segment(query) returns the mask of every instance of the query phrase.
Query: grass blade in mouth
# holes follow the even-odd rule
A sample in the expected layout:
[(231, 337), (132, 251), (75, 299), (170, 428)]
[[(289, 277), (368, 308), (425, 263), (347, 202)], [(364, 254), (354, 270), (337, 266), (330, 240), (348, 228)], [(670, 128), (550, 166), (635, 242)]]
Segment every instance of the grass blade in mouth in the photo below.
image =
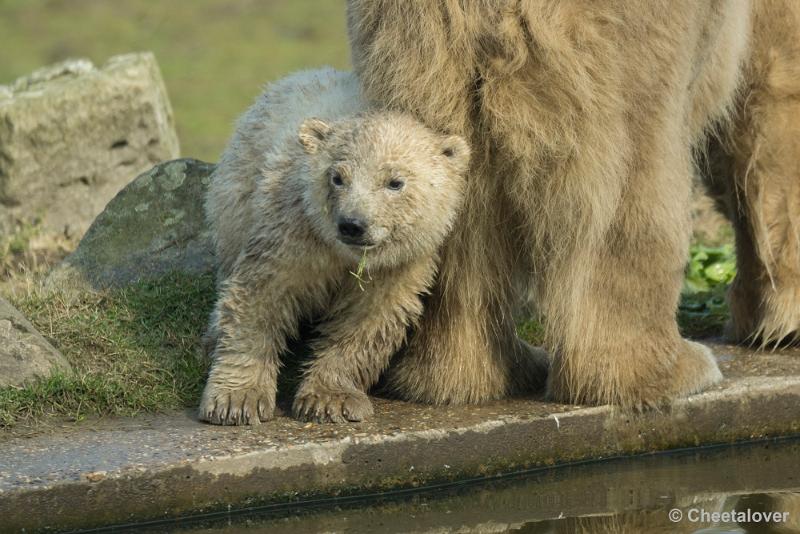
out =
[[(358, 282), (358, 287), (362, 290), (360, 291), (365, 291), (364, 284), (368, 284), (371, 279), (367, 270), (367, 250), (364, 248), (362, 256), (360, 259), (355, 272), (351, 271), (349, 273), (356, 278)], [(367, 278), (365, 280), (364, 275), (366, 273)]]

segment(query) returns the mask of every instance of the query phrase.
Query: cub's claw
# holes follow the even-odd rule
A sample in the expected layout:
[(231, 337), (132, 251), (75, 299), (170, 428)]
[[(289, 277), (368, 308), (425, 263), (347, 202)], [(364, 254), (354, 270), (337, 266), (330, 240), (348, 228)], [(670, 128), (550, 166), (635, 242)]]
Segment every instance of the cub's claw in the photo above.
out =
[(200, 420), (220, 425), (255, 425), (273, 418), (275, 405), (275, 395), (258, 388), (231, 389), (217, 386), (210, 383), (205, 388), (201, 401), (198, 415)]

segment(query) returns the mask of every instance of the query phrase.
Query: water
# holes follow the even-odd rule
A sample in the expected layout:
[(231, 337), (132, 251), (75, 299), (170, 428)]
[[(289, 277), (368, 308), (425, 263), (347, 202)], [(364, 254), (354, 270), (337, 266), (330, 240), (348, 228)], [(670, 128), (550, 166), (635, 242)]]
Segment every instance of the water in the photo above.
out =
[[(320, 532), (386, 533), (495, 533), (504, 532), (527, 533), (800, 533), (800, 440), (785, 440), (733, 446), (685, 450), (672, 453), (584, 463), (487, 480), (355, 499), (325, 500), (310, 504), (274, 507), (203, 518), (188, 518), (167, 524), (137, 525), (136, 531), (211, 533), (266, 532), (301, 534)], [(764, 514), (769, 514), (779, 522), (764, 522)]]

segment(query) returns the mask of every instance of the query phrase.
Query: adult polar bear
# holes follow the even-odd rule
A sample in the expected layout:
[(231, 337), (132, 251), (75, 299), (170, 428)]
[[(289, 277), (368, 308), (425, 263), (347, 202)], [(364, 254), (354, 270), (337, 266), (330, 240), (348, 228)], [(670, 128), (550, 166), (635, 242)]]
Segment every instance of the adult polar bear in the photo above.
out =
[[(698, 148), (705, 148), (711, 128), (731, 133), (735, 154), (716, 148), (713, 167), (727, 173), (708, 177), (722, 204), (727, 206), (736, 226), (741, 271), (732, 294), (733, 336), (757, 335), (767, 343), (796, 331), (800, 322), (800, 262), (798, 258), (798, 120), (800, 84), (800, 50), (797, 43), (800, 2), (788, 0), (651, 0), (636, 3), (611, 0), (348, 0), (348, 21), (354, 65), (367, 98), (383, 106), (413, 113), (431, 127), (469, 138), (475, 151), (463, 219), (446, 244), (440, 278), (420, 326), (388, 376), (389, 384), (405, 398), (437, 403), (474, 402), (502, 396), (528, 384), (537, 367), (528, 347), (515, 338), (512, 316), (521, 294), (532, 293), (546, 325), (546, 344), (553, 356), (547, 384), (552, 399), (571, 402), (653, 405), (703, 389), (722, 377), (708, 349), (679, 337), (675, 315), (690, 236), (690, 187)], [(795, 110), (794, 119), (781, 116)]]

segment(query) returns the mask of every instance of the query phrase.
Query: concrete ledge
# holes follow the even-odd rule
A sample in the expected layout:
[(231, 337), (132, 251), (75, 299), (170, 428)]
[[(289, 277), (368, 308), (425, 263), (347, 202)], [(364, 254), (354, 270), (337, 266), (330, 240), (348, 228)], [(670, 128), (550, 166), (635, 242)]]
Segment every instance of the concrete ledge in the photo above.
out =
[(106, 421), (32, 436), (0, 436), (0, 515), (4, 529), (80, 528), (276, 502), (293, 501), (322, 494), (349, 494), (506, 472), (579, 460), (800, 433), (800, 384), (800, 360), (794, 352), (760, 353), (718, 345), (714, 348), (728, 379), (719, 387), (676, 403), (669, 411), (628, 414), (609, 407), (586, 408), (551, 404), (532, 399), (511, 400), (474, 407), (439, 408), (377, 399), (375, 420), (362, 424), (336, 425), (303, 424), (284, 417), (258, 427), (216, 427), (197, 423), (190, 412), (120, 421)]

